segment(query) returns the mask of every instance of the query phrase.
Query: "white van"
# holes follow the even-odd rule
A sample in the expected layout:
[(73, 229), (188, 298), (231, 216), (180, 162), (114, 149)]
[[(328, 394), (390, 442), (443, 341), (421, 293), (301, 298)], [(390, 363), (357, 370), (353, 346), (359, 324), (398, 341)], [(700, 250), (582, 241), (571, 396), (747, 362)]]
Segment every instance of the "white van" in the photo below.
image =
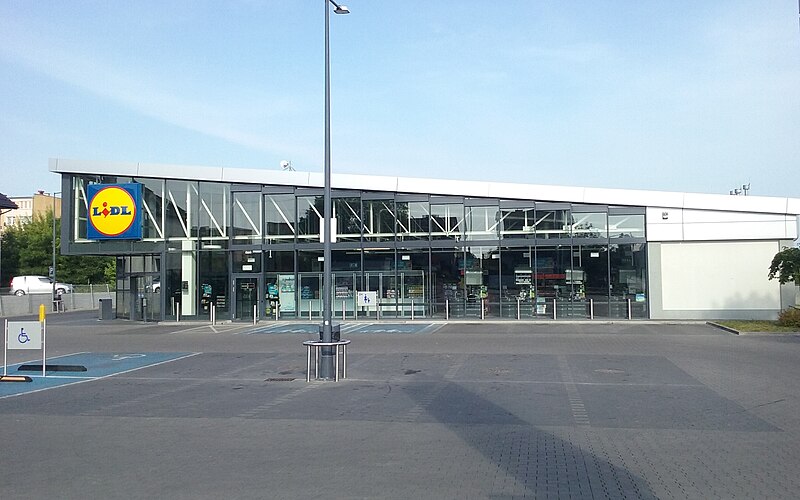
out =
[[(12, 279), (11, 284), (11, 291), (14, 295), (21, 296), (27, 294), (48, 293), (52, 293), (53, 289), (53, 283), (51, 279), (43, 276), (17, 276)], [(72, 285), (60, 283), (56, 282), (55, 287), (56, 295), (61, 295), (65, 293), (73, 293)]]

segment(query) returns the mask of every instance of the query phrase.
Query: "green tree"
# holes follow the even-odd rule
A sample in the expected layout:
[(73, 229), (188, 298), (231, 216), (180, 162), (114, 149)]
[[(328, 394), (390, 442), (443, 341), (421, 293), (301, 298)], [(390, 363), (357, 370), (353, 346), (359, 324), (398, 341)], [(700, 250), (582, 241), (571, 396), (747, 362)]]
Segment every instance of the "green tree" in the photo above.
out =
[(2, 236), (2, 262), (0, 262), (0, 270), (2, 274), (0, 283), (0, 287), (10, 286), (10, 281), (12, 277), (18, 274), (19, 262), (19, 246), (18, 242), (19, 236), (14, 225), (3, 229)]
[(771, 263), (769, 273), (769, 279), (778, 279), (781, 284), (785, 284), (789, 282), (793, 282), (800, 286), (800, 248), (794, 248), (785, 248), (780, 252), (775, 255)]

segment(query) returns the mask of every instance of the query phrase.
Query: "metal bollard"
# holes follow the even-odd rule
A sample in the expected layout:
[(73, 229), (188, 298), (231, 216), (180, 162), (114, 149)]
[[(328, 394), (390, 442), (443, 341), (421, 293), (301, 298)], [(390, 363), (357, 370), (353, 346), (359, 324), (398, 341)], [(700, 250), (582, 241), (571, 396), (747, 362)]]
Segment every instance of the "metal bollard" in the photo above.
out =
[(342, 300), (342, 321), (345, 321), (346, 319), (346, 309), (345, 300)]
[(309, 317), (309, 321), (313, 320), (312, 319), (312, 303), (309, 299), (309, 305), (308, 303), (309, 308), (308, 311)]
[(279, 309), (280, 305), (277, 303), (275, 305), (275, 321), (278, 321), (279, 319)]
[(445, 312), (446, 314), (446, 320), (450, 321), (449, 320), (449, 299), (446, 299), (446, 305), (445, 303), (446, 308)]
[(413, 322), (414, 318), (414, 301), (412, 298), (411, 303), (411, 319)]
[(557, 318), (557, 305), (556, 298), (554, 298), (553, 301), (553, 319), (556, 320)]
[(258, 314), (257, 305), (254, 305), (253, 308), (253, 324), (256, 325), (257, 323), (257, 316)]
[(521, 318), (521, 301), (518, 297), (517, 299), (517, 320), (520, 320)]
[(593, 299), (590, 299), (590, 319), (594, 320), (594, 312), (593, 303)]
[(632, 318), (632, 312), (631, 303), (631, 299), (627, 299), (627, 310), (628, 318), (626, 319), (631, 320)]
[(482, 298), (481, 301), (481, 319), (484, 320), (485, 318), (485, 299)]

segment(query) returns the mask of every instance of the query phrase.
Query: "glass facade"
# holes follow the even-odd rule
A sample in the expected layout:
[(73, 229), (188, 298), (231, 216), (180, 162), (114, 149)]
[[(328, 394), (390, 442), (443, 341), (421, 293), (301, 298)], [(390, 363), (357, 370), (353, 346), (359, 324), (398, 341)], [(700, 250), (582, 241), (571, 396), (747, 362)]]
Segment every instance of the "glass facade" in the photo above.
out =
[[(446, 196), (371, 191), (333, 190), (334, 238), (332, 244), (332, 301), (334, 318), (459, 319), (648, 318), (647, 267), (644, 208), (507, 199)], [(218, 317), (249, 321), (255, 319), (320, 319), (323, 297), (322, 189), (147, 178), (69, 175), (74, 204), (69, 235), (71, 252), (118, 255), (117, 315), (134, 319), (204, 318), (214, 309)], [(91, 241), (86, 239), (88, 203), (85, 192), (88, 184), (134, 182), (143, 184), (143, 239), (139, 241)], [(359, 302), (359, 292), (374, 292), (378, 303), (366, 307)]]

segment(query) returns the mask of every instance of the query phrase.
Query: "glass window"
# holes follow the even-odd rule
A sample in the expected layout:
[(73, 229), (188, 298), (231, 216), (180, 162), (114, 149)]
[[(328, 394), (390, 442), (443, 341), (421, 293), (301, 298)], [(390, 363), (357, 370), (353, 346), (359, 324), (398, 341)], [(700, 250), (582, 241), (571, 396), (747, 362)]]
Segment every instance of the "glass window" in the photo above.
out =
[(499, 238), (500, 214), (499, 207), (495, 205), (493, 206), (471, 206), (465, 208), (466, 214), (466, 240), (489, 240)]
[(592, 299), (599, 301), (607, 301), (609, 285), (608, 247), (604, 245), (576, 245), (573, 249), (573, 267), (571, 274), (572, 281), (579, 286), (578, 294), (579, 298)]
[(517, 301), (519, 301), (520, 317), (529, 317), (533, 315), (533, 302), (535, 295), (532, 291), (534, 287), (533, 272), (531, 264), (532, 251), (529, 246), (519, 248), (502, 248), (500, 263), (500, 296), (502, 304), (502, 317), (516, 318)]
[(261, 240), (262, 228), (261, 204), (262, 196), (260, 192), (234, 192), (232, 195), (232, 226), (233, 240), (234, 244), (251, 244), (260, 243)]
[[(463, 317), (466, 298), (464, 290), (464, 282), (462, 270), (464, 251), (455, 249), (432, 249), (430, 257), (431, 261), (431, 270), (432, 294), (431, 299), (433, 303), (434, 311), (443, 317), (448, 314), (452, 317)], [(445, 308), (449, 304), (449, 312)]]
[(632, 238), (645, 238), (645, 217), (642, 213), (635, 215), (609, 215), (609, 238), (621, 238), (625, 237)]
[(463, 240), (464, 232), (464, 208), (463, 203), (458, 203), (436, 204), (432, 202), (430, 209), (430, 215), (431, 239), (437, 240), (444, 239), (459, 241)]
[[(298, 225), (298, 241), (314, 241), (318, 242), (321, 241), (320, 235), (321, 223), (324, 213), (324, 198), (321, 194), (317, 196), (297, 196), (297, 203)], [(267, 220), (268, 224), (271, 222), (269, 218)]]
[(384, 199), (380, 200), (363, 200), (364, 239), (368, 241), (394, 241), (394, 236), (395, 217), (394, 214), (394, 200), (390, 199)]
[(344, 313), (345, 317), (352, 317), (355, 305), (356, 293), (361, 287), (361, 250), (336, 250), (332, 252), (332, 265), (331, 263), (333, 282), (332, 298), (334, 316), (339, 317)]
[[(265, 220), (265, 235), (267, 243), (293, 242), (296, 234), (296, 217), (295, 194), (266, 194), (264, 198)], [(315, 211), (317, 197), (307, 197), (302, 202), (298, 199), (298, 206), (301, 206), (301, 222), (305, 231), (311, 231), (306, 235), (310, 240), (319, 241), (319, 218)], [(318, 205), (322, 207), (321, 197)], [(311, 226), (312, 222), (315, 226)]]
[(216, 308), (216, 313), (226, 317), (229, 303), (227, 253), (222, 251), (200, 251), (199, 256), (199, 279), (200, 285), (197, 291), (199, 308), (198, 315), (204, 316), (209, 314), (213, 304)]
[(233, 264), (233, 273), (257, 273), (261, 271), (261, 258), (262, 252), (259, 250), (241, 250), (232, 252)]
[(179, 313), (183, 317), (197, 315), (198, 284), (197, 279), (197, 256), (198, 252), (193, 250), (194, 244), (189, 241), (184, 241), (180, 247), (172, 247), (168, 248), (165, 270), (166, 278), (166, 286), (162, 286), (162, 294), (166, 293), (167, 306), (172, 317)]
[(347, 198), (333, 198), (332, 201), (334, 214), (336, 221), (336, 242), (351, 241), (360, 241), (362, 224), (361, 213), (361, 200), (357, 197), (349, 197)]
[[(266, 271), (288, 273), (294, 272), (294, 251), (277, 251), (269, 250), (264, 252), (265, 266)], [(314, 254), (321, 256), (322, 252), (318, 254)]]
[(366, 249), (363, 254), (364, 266), (364, 283), (366, 291), (376, 291), (382, 317), (395, 317), (397, 313), (397, 302), (399, 294), (399, 285), (395, 271), (396, 254), (394, 250), (388, 249)]
[(85, 188), (87, 180), (76, 175), (73, 179), (73, 191), (75, 195), (74, 214), (75, 220), (73, 236), (74, 240), (86, 239), (87, 235), (88, 213), (88, 201)]
[(568, 269), (571, 274), (571, 247), (567, 245), (559, 245), (554, 247), (536, 247), (534, 256), (535, 290), (537, 305), (546, 304), (547, 308), (537, 308), (545, 314), (552, 316), (551, 304), (544, 302), (555, 298), (560, 300), (571, 298), (572, 276), (568, 282)]
[(482, 317), (499, 315), (500, 295), (500, 255), (497, 247), (467, 247), (464, 256), (463, 264), (459, 265), (463, 272), (463, 281), (466, 294), (466, 316)]
[(202, 241), (218, 243), (223, 240), (227, 242), (229, 219), (229, 201), (230, 184), (218, 183), (200, 182), (198, 188), (198, 216), (194, 219), (196, 227), (195, 231)]
[(301, 314), (317, 315), (321, 315), (322, 307), (321, 301), (323, 284), (323, 263), (322, 259), (323, 255), (323, 251), (297, 251), (299, 289), (299, 310)]
[[(294, 270), (294, 251), (276, 251), (270, 250), (264, 252), (266, 289), (269, 300), (277, 299), (279, 310), (279, 317), (296, 317), (304, 309), (298, 309), (297, 279)], [(305, 311), (309, 310), (306, 303)]]
[(608, 232), (607, 213), (572, 213), (572, 234), (574, 238), (608, 238)]
[(142, 184), (142, 203), (143, 215), (142, 219), (143, 239), (156, 240), (164, 239), (164, 214), (163, 210), (164, 206), (164, 189), (165, 181), (160, 179), (137, 178), (133, 181)]
[(429, 240), (429, 234), (430, 219), (429, 208), (429, 204), (426, 200), (425, 202), (396, 202), (397, 220), (397, 238), (399, 241), (420, 240)]
[(168, 239), (187, 239), (191, 237), (192, 221), (197, 219), (197, 184), (193, 182), (168, 180), (166, 184), (165, 232)]
[(569, 209), (545, 209), (541, 210), (537, 207), (536, 214), (537, 220), (535, 226), (536, 238), (541, 239), (570, 238), (572, 222)]
[(500, 214), (500, 230), (501, 238), (505, 239), (533, 237), (535, 232), (535, 212), (534, 208), (512, 208), (508, 209), (501, 209)]
[(615, 297), (636, 299), (636, 294), (646, 294), (646, 250), (644, 244), (636, 243), (634, 244), (626, 244), (610, 245), (610, 251), (611, 295)]
[(429, 272), (429, 249), (398, 249), (397, 272), (400, 285), (400, 300), (404, 301), (403, 310), (404, 315), (409, 315), (412, 305), (410, 301), (414, 301), (413, 308), (417, 316), (429, 314), (430, 287), (428, 282)]

